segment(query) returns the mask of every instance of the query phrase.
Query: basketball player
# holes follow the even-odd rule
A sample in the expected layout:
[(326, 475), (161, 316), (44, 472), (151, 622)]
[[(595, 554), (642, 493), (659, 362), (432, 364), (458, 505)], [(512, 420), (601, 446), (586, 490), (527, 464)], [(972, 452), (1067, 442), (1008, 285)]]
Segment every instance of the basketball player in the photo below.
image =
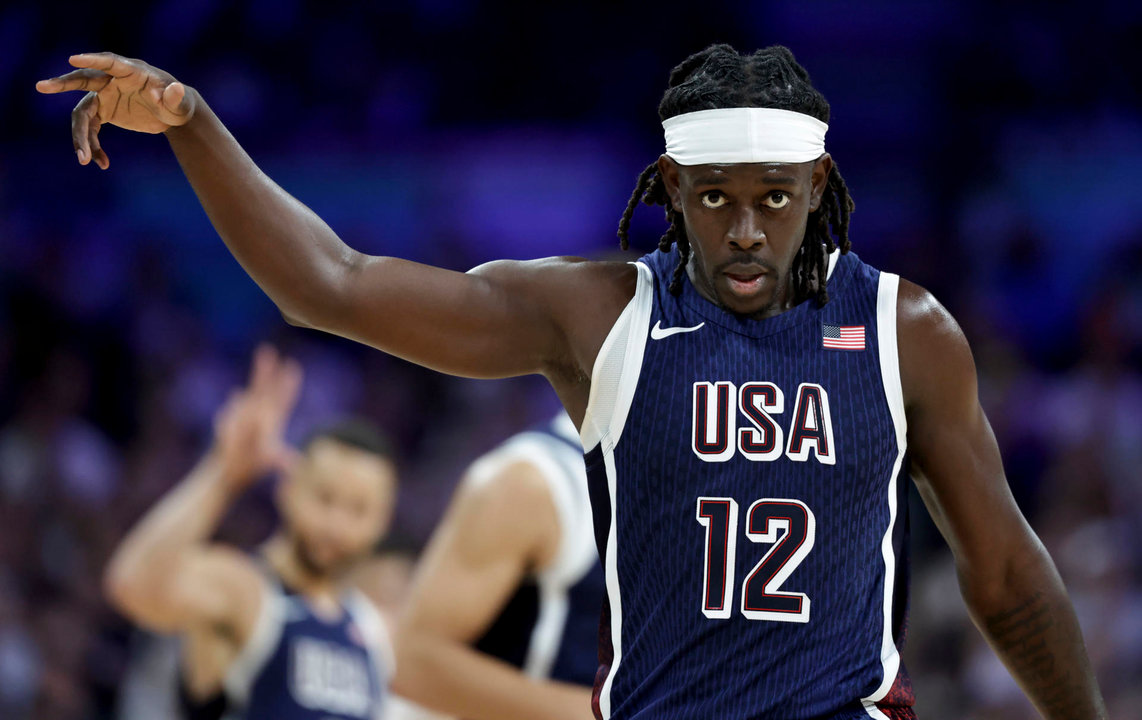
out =
[(291, 322), (350, 337), (440, 371), (477, 378), (543, 373), (581, 432), (607, 589), (596, 712), (602, 718), (913, 718), (910, 684), (900, 661), (907, 593), (905, 476), (911, 477), (954, 553), (962, 595), (977, 625), (1041, 713), (1048, 718), (1098, 718), (1106, 716), (1071, 603), (1051, 560), (1012, 499), (993, 434), (978, 402), (976, 371), (967, 341), (953, 318), (925, 289), (870, 267), (848, 252), (850, 197), (824, 141), (830, 107), (786, 48), (772, 46), (745, 57), (723, 44), (690, 56), (673, 70), (658, 112), (665, 130), (666, 152), (643, 171), (619, 230), (624, 235), (636, 202), (664, 205), (670, 226), (658, 249), (634, 265), (566, 259), (489, 263), (464, 274), (352, 251), (316, 216), (260, 172), (195, 90), (141, 61), (106, 53), (72, 56), (75, 71), (40, 84), (41, 92), (88, 91), (73, 111), (73, 142), (79, 162), (109, 166), (98, 133), (104, 123), (165, 135), (215, 227), (232, 252)]
[[(597, 627), (604, 591), (603, 573), (595, 549), (587, 481), (578, 437), (570, 419), (562, 412), (550, 423), (517, 435), (476, 461), (468, 470), (422, 560), (396, 637), (398, 674), (394, 691), (436, 711), (473, 720), (532, 720), (589, 718), (592, 685), (597, 668)], [(426, 717), (422, 712), (398, 706), (386, 720), (409, 720)]]
[[(183, 686), (197, 717), (220, 715), (219, 696), (237, 716), (249, 720), (288, 720), (379, 719), (385, 683), (393, 665), (386, 627), (379, 612), (359, 593), (343, 590), (339, 583), (358, 558), (369, 552), (389, 523), (396, 482), (394, 468), (383, 440), (366, 426), (349, 424), (317, 433), (296, 458), (281, 437), (301, 383), (301, 368), (265, 346), (256, 352), (249, 386), (233, 395), (217, 415), (214, 444), (194, 470), (139, 522), (116, 550), (105, 575), (110, 599), (131, 620), (152, 631), (181, 634), (183, 641)], [(209, 540), (231, 503), (248, 487), (271, 470), (284, 470), (276, 497), (283, 524), (253, 558)]]

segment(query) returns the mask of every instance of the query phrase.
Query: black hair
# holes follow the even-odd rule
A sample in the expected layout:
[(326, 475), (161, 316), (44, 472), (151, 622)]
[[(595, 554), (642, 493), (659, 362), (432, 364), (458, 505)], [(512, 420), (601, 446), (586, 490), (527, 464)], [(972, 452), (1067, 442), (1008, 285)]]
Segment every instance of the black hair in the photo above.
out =
[[(796, 60), (788, 48), (781, 46), (763, 48), (750, 55), (742, 55), (729, 45), (715, 44), (689, 57), (671, 71), (668, 87), (658, 107), (660, 120), (700, 110), (742, 107), (761, 107), (788, 110), (805, 114), (827, 123), (831, 108), (823, 95), (812, 86), (808, 73)], [(800, 302), (815, 293), (820, 306), (828, 301), (826, 282), (828, 255), (839, 247), (843, 254), (852, 246), (848, 238), (849, 218), (855, 206), (835, 162), (829, 174), (818, 209), (809, 214), (805, 237), (792, 266), (795, 301)], [(690, 256), (690, 246), (680, 214), (674, 210), (667, 194), (664, 179), (658, 174), (657, 159), (642, 172), (619, 224), (618, 236), (624, 251), (629, 247), (628, 236), (632, 214), (640, 200), (648, 206), (663, 205), (669, 227), (659, 240), (658, 248), (667, 253), (673, 243), (678, 245), (679, 259), (668, 290), (675, 295), (681, 293), (683, 275)]]
[(376, 425), (370, 421), (360, 418), (348, 418), (335, 423), (318, 427), (308, 435), (302, 447), (305, 452), (309, 451), (315, 443), (321, 440), (331, 440), (345, 446), (370, 453), (391, 461), (396, 462), (394, 447), (387, 435)]

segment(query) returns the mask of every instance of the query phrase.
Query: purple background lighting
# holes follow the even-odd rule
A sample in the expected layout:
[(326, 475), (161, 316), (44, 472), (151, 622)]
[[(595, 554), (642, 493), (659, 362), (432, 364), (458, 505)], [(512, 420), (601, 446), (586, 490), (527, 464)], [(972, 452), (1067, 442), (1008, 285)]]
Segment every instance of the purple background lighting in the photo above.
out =
[[(39, 97), (34, 80), (62, 73), (72, 52), (107, 50), (145, 59), (198, 88), (263, 168), (357, 248), (464, 270), (491, 259), (617, 253), (616, 225), (638, 172), (662, 150), (656, 107), (672, 65), (713, 41), (748, 49), (775, 43), (789, 45), (833, 106), (828, 146), (856, 197), (852, 243), (862, 258), (930, 288), (959, 318), (976, 354), (983, 401), (1002, 447), (1010, 484), (1069, 585), (1113, 718), (1142, 717), (1142, 182), (1142, 4), (1118, 0), (1059, 3), (895, 0), (722, 3), (516, 3), (445, 0), (360, 4), (270, 0), (126, 2), (107, 4), (10, 2), (0, 5), (0, 557), (0, 718), (53, 720), (163, 717), (134, 669), (151, 649), (100, 598), (99, 579), (106, 557), (127, 527), (187, 470), (208, 439), (211, 418), (259, 340), (271, 340), (306, 364), (307, 385), (289, 435), (296, 440), (317, 422), (351, 412), (375, 418), (397, 438), (405, 480), (393, 544), (415, 545), (429, 534), (462, 468), (478, 454), (556, 407), (542, 380), (474, 381), (443, 377), (339, 339), (288, 327), (219, 241), (162, 139), (104, 130), (111, 171), (78, 167), (68, 140), (68, 112), (79, 97)], [(967, 620), (948, 551), (914, 496), (912, 629), (907, 656), (924, 719), (1036, 717)], [(221, 536), (249, 548), (273, 523), (268, 486), (260, 486), (234, 511)], [(636, 213), (633, 242), (645, 253), (664, 229), (659, 207)]]

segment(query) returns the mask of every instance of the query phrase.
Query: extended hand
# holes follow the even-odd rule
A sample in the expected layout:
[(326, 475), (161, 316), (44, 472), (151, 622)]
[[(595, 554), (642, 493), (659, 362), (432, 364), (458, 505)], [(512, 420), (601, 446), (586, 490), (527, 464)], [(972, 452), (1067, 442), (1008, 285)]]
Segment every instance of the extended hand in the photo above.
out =
[(72, 138), (79, 162), (84, 166), (92, 160), (102, 169), (109, 167), (109, 160), (98, 139), (102, 124), (109, 123), (129, 130), (157, 134), (190, 121), (195, 109), (195, 94), (171, 75), (140, 60), (125, 58), (112, 53), (93, 53), (70, 56), (69, 63), (78, 69), (55, 78), (39, 81), (35, 86), (40, 93), (51, 94), (80, 90), (87, 91), (72, 112)]
[(212, 451), (224, 478), (237, 491), (269, 472), (284, 469), (292, 460), (295, 452), (284, 442), (283, 433), (297, 398), (302, 379), (301, 366), (295, 361), (281, 357), (271, 346), (263, 345), (256, 350), (248, 386), (234, 392), (215, 418), (215, 439)]

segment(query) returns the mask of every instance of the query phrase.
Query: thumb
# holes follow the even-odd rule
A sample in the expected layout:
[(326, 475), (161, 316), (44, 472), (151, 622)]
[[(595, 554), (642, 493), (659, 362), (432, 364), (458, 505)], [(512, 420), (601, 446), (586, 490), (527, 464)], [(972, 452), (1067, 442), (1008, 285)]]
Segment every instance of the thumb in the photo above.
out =
[(194, 101), (192, 95), (181, 82), (173, 82), (165, 87), (160, 93), (156, 90), (159, 119), (169, 125), (175, 126), (185, 124), (190, 118), (194, 109)]

